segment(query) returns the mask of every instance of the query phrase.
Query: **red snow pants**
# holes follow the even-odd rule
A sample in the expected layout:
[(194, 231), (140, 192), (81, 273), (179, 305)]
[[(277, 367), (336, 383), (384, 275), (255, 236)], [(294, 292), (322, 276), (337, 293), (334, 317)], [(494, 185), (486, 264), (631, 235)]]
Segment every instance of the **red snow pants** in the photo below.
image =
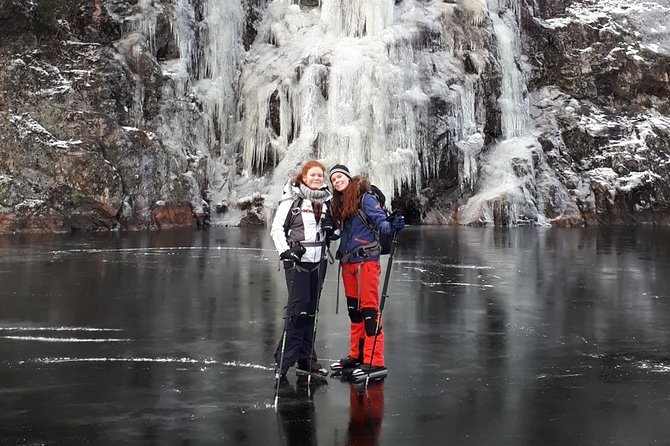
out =
[[(350, 336), (350, 349), (349, 356), (362, 359), (363, 364), (371, 364), (375, 366), (384, 366), (384, 336), (379, 311), (379, 289), (381, 269), (379, 260), (371, 260), (360, 263), (342, 263), (342, 274), (349, 315), (351, 321)], [(375, 335), (375, 330), (378, 326), (379, 331), (374, 349), (374, 357), (371, 359)]]

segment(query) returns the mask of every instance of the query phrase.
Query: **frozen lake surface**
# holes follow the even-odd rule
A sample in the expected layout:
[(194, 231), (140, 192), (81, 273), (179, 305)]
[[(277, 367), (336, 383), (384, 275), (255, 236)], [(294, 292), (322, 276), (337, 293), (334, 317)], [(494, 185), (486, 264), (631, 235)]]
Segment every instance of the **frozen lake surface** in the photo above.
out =
[[(667, 444), (670, 430), (670, 231), (646, 229), (497, 229), (426, 227), (403, 230), (393, 267), (384, 316), (388, 378), (366, 390), (332, 378), (308, 391), (289, 371), (290, 388), (282, 389), (279, 408), (274, 408), (273, 352), (282, 330), (286, 290), (277, 255), (265, 229), (218, 228), (203, 232), (188, 231), (0, 237), (0, 445), (150, 444), (283, 445), (634, 445)], [(317, 350), (324, 364), (347, 354), (348, 320), (342, 295), (339, 314), (335, 314), (337, 264), (329, 267), (320, 307)]]

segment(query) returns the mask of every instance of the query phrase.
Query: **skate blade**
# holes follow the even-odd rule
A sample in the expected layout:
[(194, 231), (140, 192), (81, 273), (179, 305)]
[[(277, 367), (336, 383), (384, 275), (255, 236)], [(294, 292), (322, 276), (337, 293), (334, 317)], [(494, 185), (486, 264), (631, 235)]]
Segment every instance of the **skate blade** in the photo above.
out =
[(342, 379), (344, 381), (351, 381), (352, 377), (352, 374), (355, 369), (356, 368), (343, 368), (341, 369), (332, 371), (331, 373), (331, 377), (334, 377)]
[(324, 368), (322, 373), (320, 370), (319, 372), (309, 372), (304, 370), (298, 369), (296, 369), (296, 376), (310, 376), (314, 377), (323, 378), (328, 376), (328, 373)]
[(361, 374), (363, 375), (352, 376), (352, 381), (357, 384), (364, 382), (369, 379), (370, 381), (383, 380), (387, 375), (387, 370), (379, 370), (381, 371), (376, 371), (369, 373)]
[(336, 372), (346, 370), (353, 370), (359, 367), (361, 363), (356, 363), (356, 364), (352, 366), (344, 367), (338, 363), (334, 363), (330, 365), (330, 368), (331, 372)]

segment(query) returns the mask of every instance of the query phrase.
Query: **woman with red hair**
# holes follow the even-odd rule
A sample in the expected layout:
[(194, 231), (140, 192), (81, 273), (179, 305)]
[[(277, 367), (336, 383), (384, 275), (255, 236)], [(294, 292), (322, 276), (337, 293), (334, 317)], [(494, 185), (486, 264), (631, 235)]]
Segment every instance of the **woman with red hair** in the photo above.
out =
[[(333, 186), (332, 213), (334, 222), (340, 230), (340, 244), (336, 256), (340, 261), (350, 323), (350, 347), (348, 356), (331, 365), (332, 370), (345, 372), (346, 368), (356, 378), (364, 375), (380, 377), (387, 375), (384, 359), (384, 337), (379, 310), (380, 297), (379, 288), (381, 268), (379, 260), (381, 249), (375, 232), (379, 231), (388, 234), (399, 231), (405, 226), (403, 216), (396, 212), (394, 221), (387, 221), (387, 216), (376, 197), (370, 193), (370, 183), (362, 176), (353, 177), (345, 165), (335, 165), (329, 172), (330, 180)], [(373, 224), (374, 228), (370, 227), (360, 214), (361, 210)]]
[(289, 295), (286, 309), (284, 331), (275, 354), (277, 380), (283, 378), (290, 367), (297, 363), (296, 372), (300, 374), (314, 374), (327, 375), (328, 371), (317, 362), (317, 355), (313, 345), (315, 323), (321, 287), (325, 276), (327, 263), (326, 251), (327, 233), (333, 226), (329, 208), (329, 200), (333, 197), (324, 182), (325, 166), (317, 161), (309, 161), (303, 165), (301, 171), (285, 187), (271, 227), (271, 236), (282, 261)]

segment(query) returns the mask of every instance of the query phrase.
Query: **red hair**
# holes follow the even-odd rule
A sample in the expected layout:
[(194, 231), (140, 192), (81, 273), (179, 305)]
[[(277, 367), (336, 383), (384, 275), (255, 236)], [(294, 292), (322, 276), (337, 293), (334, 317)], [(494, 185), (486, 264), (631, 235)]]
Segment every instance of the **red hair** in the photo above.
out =
[(320, 162), (315, 160), (310, 160), (304, 164), (301, 170), (295, 177), (293, 181), (293, 186), (299, 186), (302, 181), (303, 183), (303, 178), (307, 175), (308, 171), (314, 167), (320, 168), (325, 176), (326, 169), (324, 165)]
[(357, 213), (360, 206), (360, 198), (363, 193), (369, 189), (370, 183), (365, 177), (358, 175), (350, 179), (350, 183), (342, 193), (336, 190), (333, 191), (333, 198), (331, 201), (331, 213), (339, 228), (341, 228), (344, 221)]

